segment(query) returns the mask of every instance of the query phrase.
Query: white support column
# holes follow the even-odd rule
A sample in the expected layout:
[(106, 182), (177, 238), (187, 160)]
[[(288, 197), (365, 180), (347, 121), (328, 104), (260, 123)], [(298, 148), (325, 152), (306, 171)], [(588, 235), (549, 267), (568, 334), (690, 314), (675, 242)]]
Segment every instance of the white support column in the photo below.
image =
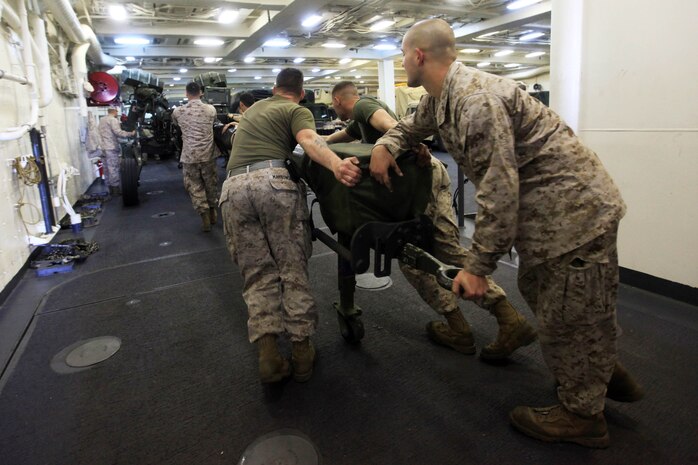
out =
[(383, 60), (378, 63), (378, 75), (379, 79), (378, 98), (386, 104), (394, 113), (396, 109), (395, 100), (395, 94), (394, 63), (392, 59), (386, 59), (388, 60)]

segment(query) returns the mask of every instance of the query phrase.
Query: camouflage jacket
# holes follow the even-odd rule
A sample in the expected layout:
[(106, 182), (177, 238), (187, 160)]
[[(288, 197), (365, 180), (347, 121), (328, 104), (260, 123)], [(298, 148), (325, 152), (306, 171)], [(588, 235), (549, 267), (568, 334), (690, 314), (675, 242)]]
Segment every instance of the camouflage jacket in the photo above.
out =
[(214, 157), (214, 146), (213, 125), (216, 118), (216, 110), (212, 105), (204, 103), (199, 99), (189, 101), (186, 105), (178, 107), (173, 111), (172, 116), (174, 123), (180, 127), (182, 134), (183, 146), (180, 161), (184, 163), (197, 163), (211, 161)]
[(101, 118), (98, 128), (101, 150), (119, 150), (120, 148), (118, 137), (128, 137), (132, 133), (122, 130), (119, 120), (111, 115), (106, 116)]
[(521, 257), (522, 267), (528, 267), (564, 254), (590, 241), (612, 227), (625, 214), (625, 205), (616, 186), (594, 152), (587, 148), (558, 115), (517, 87), (516, 82), (475, 70), (454, 61), (445, 78), (440, 98), (424, 95), (415, 113), (405, 118), (377, 142), (396, 156), (430, 135), (438, 133), (448, 151), (475, 186), (478, 209), (470, 256), (463, 265), (465, 270), (476, 275), (490, 274), (496, 267), (496, 261), (514, 245)]

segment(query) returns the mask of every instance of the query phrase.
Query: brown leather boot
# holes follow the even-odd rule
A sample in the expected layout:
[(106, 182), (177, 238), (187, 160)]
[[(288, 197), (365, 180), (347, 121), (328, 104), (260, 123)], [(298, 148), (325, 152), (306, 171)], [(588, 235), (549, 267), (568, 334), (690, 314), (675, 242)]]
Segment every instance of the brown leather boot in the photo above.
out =
[(210, 222), (211, 225), (215, 225), (217, 222), (217, 211), (215, 207), (211, 207), (209, 210)]
[(644, 389), (620, 363), (616, 362), (614, 371), (607, 387), (606, 397), (613, 400), (621, 402), (635, 402), (641, 400), (645, 395)]
[(537, 335), (536, 331), (517, 310), (513, 308), (507, 299), (502, 299), (492, 308), (492, 312), (498, 321), (499, 327), (497, 338), (481, 350), (480, 357), (486, 360), (501, 360), (506, 358), (519, 348), (531, 344), (537, 339)]
[(454, 310), (444, 314), (448, 324), (440, 321), (432, 321), (427, 324), (426, 329), (429, 338), (435, 343), (449, 347), (461, 353), (470, 355), (476, 352), (473, 336), (469, 325), (459, 308)]
[(201, 213), (202, 225), (202, 231), (205, 232), (211, 232), (211, 228), (210, 213), (207, 211), (203, 213)]
[(290, 365), (288, 361), (282, 357), (277, 345), (277, 336), (272, 334), (266, 334), (256, 341), (259, 352), (259, 369), (260, 379), (262, 383), (274, 383), (282, 380), (290, 375)]
[(300, 382), (305, 382), (312, 378), (315, 355), (315, 350), (313, 345), (309, 338), (307, 338), (299, 342), (292, 342), (292, 356), (293, 376), (295, 381)]
[(592, 448), (605, 448), (609, 446), (610, 440), (605, 419), (602, 412), (590, 417), (581, 416), (569, 411), (559, 404), (551, 407), (539, 408), (519, 406), (510, 412), (510, 419), (513, 426), (522, 433), (537, 439), (548, 442), (569, 442)]

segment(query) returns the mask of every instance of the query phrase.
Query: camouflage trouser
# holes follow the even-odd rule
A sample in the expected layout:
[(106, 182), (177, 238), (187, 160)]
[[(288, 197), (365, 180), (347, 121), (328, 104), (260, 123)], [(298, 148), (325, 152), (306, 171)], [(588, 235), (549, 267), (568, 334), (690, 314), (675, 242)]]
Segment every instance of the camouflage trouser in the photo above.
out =
[(248, 331), (250, 343), (267, 334), (288, 333), (292, 341), (299, 341), (314, 334), (318, 317), (308, 278), (307, 263), (312, 251), (307, 203), (299, 185), (291, 180), (286, 168), (268, 168), (228, 178), (223, 185), (220, 203), (227, 245), (233, 260), (239, 267), (244, 281), (243, 296), (248, 308)]
[(191, 198), (194, 209), (201, 214), (216, 206), (219, 194), (218, 189), (217, 165), (215, 159), (208, 162), (192, 163), (183, 163), (183, 176), (184, 186)]
[[(433, 255), (444, 263), (461, 267), (465, 258), (469, 252), (460, 245), (460, 234), (451, 205), (451, 182), (445, 167), (438, 159), (432, 157), (432, 192), (430, 201), (424, 213), (435, 223)], [(458, 301), (456, 295), (440, 286), (433, 276), (400, 263), (400, 268), (408, 282), (414, 287), (425, 302), (440, 315), (458, 309)], [(489, 289), (481, 301), (476, 303), (481, 307), (489, 311), (498, 302), (506, 297), (505, 291), (495, 283), (489, 275), (487, 278)]]
[(559, 383), (558, 396), (562, 404), (569, 410), (582, 415), (592, 415), (603, 411), (605, 392), (616, 362), (616, 341), (618, 333), (616, 318), (616, 304), (618, 283), (617, 238), (617, 223), (612, 229), (590, 242), (562, 256), (527, 269), (523, 263), (519, 273), (519, 288), (538, 319), (538, 332), (544, 359)]
[(105, 160), (104, 167), (106, 171), (106, 175), (107, 185), (113, 187), (120, 187), (120, 168), (121, 152), (119, 148), (114, 150), (103, 150)]

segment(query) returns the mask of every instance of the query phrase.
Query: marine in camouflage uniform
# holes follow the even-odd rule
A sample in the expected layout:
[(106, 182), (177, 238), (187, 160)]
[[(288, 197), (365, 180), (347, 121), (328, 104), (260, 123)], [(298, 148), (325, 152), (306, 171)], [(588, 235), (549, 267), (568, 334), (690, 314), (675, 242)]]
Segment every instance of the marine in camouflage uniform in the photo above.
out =
[(106, 176), (109, 189), (112, 194), (118, 194), (120, 191), (120, 165), (121, 149), (118, 137), (124, 138), (135, 134), (135, 131), (131, 132), (123, 131), (118, 120), (118, 111), (113, 108), (109, 108), (108, 115), (100, 119), (98, 129), (100, 144), (106, 163)]
[[(244, 279), (243, 297), (248, 308), (248, 332), (250, 342), (258, 344), (260, 380), (264, 383), (276, 382), (290, 375), (292, 365), (294, 380), (307, 381), (312, 375), (315, 353), (310, 338), (315, 331), (318, 317), (308, 278), (307, 262), (311, 254), (309, 215), (305, 194), (298, 182), (291, 179), (284, 162), (299, 143), (311, 159), (332, 170), (338, 180), (349, 186), (353, 186), (360, 176), (357, 159), (340, 160), (315, 132), (315, 122), (311, 112), (298, 104), (303, 95), (303, 74), (297, 70), (288, 68), (278, 73), (273, 97), (259, 101), (247, 110), (237, 129), (228, 166), (228, 176), (223, 185), (220, 203), (228, 248)], [(277, 345), (277, 336), (287, 334), (292, 344), (291, 365), (281, 354)]]
[[(417, 291), (422, 299), (437, 313), (444, 316), (446, 322), (432, 321), (427, 324), (427, 333), (432, 341), (465, 354), (474, 354), (476, 349), (470, 326), (459, 309), (457, 297), (440, 286), (432, 275), (400, 263), (400, 268), (407, 280)], [(327, 143), (344, 142), (360, 139), (362, 143), (374, 144), (385, 132), (397, 124), (398, 117), (384, 102), (368, 96), (358, 97), (358, 90), (351, 81), (342, 81), (334, 86), (332, 93), (332, 105), (341, 120), (351, 120), (347, 128), (326, 137)], [(432, 193), (425, 213), (434, 224), (434, 256), (445, 263), (457, 266), (463, 262), (468, 252), (460, 245), (460, 233), (451, 206), (451, 182), (445, 167), (437, 158), (430, 156), (430, 167), (432, 171)], [(534, 342), (536, 338), (536, 331), (509, 302), (504, 290), (495, 283), (491, 276), (487, 276), (489, 287), (484, 297), (476, 301), (477, 305), (493, 314), (498, 321), (499, 327), (497, 338), (481, 350), (480, 357), (491, 360), (501, 360), (512, 354), (516, 349)]]
[(181, 128), (183, 144), (180, 161), (183, 167), (183, 178), (184, 186), (191, 198), (194, 209), (199, 213), (202, 219), (202, 230), (206, 232), (211, 231), (211, 225), (217, 222), (216, 205), (219, 197), (217, 168), (214, 151), (213, 125), (216, 119), (216, 111), (214, 106), (201, 102), (201, 89), (198, 83), (190, 82), (186, 88), (188, 103), (175, 109), (172, 114), (173, 122)]
[(539, 335), (545, 360), (559, 384), (558, 395), (561, 405), (540, 409), (519, 406), (510, 413), (513, 425), (528, 435), (548, 441), (569, 441), (592, 447), (607, 447), (609, 439), (603, 412), (605, 391), (616, 365), (616, 297), (618, 281), (616, 238), (618, 225), (626, 209), (618, 189), (597, 157), (554, 112), (519, 88), (513, 81), (471, 69), (455, 61), (455, 39), (449, 25), (441, 20), (428, 20), (415, 24), (403, 39), (403, 63), (410, 87), (423, 84), (429, 94), (422, 98), (415, 114), (408, 116), (378, 141), (372, 155), (372, 176), (389, 185), (387, 170), (392, 158), (431, 134), (439, 133), (447, 149), (475, 185), (478, 211), (472, 245), (454, 284), (454, 291), (476, 299), (486, 287), (485, 277), (495, 269), (499, 258), (515, 246), (520, 255), (519, 288), (539, 320)]

